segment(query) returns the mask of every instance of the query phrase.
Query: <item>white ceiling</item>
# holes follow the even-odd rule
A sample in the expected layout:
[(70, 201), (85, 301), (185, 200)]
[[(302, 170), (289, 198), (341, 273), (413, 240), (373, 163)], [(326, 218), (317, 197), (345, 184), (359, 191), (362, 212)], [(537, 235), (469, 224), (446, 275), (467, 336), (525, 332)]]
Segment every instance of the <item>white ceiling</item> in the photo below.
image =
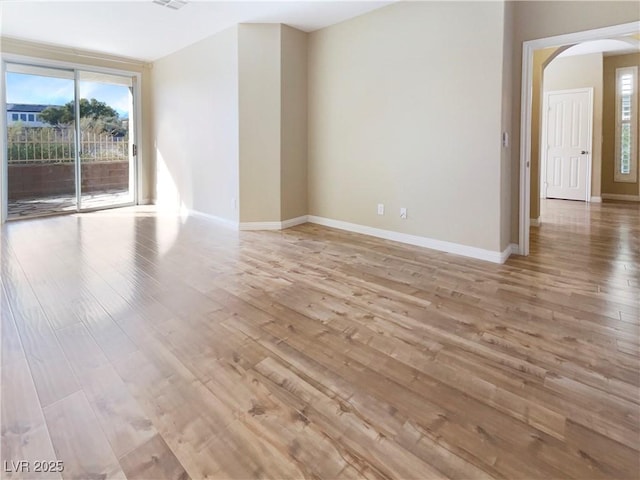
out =
[(616, 39), (608, 39), (589, 41), (575, 45), (561, 52), (558, 57), (564, 57), (597, 53), (602, 53), (608, 55), (640, 52), (640, 41), (630, 36)]
[(153, 61), (239, 23), (284, 23), (307, 32), (337, 23), (389, 4), (396, 0), (368, 1), (192, 1), (178, 11), (155, 4), (150, 0), (106, 1), (83, 0), (71, 1), (0, 0), (0, 32), (2, 36), (104, 53), (148, 61)]

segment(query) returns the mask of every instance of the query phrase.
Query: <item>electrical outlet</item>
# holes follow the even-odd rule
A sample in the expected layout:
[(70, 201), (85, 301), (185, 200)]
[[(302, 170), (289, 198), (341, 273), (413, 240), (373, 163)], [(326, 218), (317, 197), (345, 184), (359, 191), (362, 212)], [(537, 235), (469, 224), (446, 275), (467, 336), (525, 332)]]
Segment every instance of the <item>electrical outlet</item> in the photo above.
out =
[(407, 217), (407, 209), (405, 208), (401, 208), (400, 211), (400, 216), (402, 219), (406, 219)]
[(384, 215), (384, 204), (378, 204), (377, 207), (377, 214), (380, 215)]

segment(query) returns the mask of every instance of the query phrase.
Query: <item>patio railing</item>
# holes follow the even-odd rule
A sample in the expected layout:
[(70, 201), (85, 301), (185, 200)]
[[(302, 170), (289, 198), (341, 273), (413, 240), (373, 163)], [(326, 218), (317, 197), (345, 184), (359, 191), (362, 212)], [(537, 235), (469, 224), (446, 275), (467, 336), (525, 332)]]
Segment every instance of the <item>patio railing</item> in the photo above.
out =
[[(23, 127), (9, 129), (7, 146), (8, 152), (8, 164), (63, 163), (72, 163), (75, 159), (75, 130), (68, 128), (46, 127)], [(105, 133), (100, 134), (85, 131), (81, 133), (80, 146), (80, 158), (82, 163), (102, 162), (106, 163), (127, 161), (129, 157), (129, 146), (128, 137), (116, 137)]]

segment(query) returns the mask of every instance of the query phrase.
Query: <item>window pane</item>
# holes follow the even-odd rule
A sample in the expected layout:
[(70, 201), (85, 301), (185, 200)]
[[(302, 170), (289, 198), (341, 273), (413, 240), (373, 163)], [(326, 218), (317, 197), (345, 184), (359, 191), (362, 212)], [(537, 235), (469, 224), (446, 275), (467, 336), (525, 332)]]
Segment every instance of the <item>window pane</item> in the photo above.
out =
[(637, 75), (638, 67), (632, 67), (616, 68), (616, 76), (615, 151), (615, 161), (614, 182), (636, 182), (638, 174), (637, 168), (638, 156), (636, 149), (637, 135), (638, 135), (637, 124), (638, 113), (637, 108)]
[(621, 121), (629, 121), (631, 118), (631, 94), (621, 95)]
[(633, 91), (632, 80), (632, 75), (630, 74), (625, 74), (620, 77), (621, 86), (620, 84), (620, 93), (623, 95), (629, 95), (634, 92)]
[(631, 158), (631, 127), (630, 123), (626, 123), (621, 125), (620, 152), (620, 173), (625, 174), (630, 174)]

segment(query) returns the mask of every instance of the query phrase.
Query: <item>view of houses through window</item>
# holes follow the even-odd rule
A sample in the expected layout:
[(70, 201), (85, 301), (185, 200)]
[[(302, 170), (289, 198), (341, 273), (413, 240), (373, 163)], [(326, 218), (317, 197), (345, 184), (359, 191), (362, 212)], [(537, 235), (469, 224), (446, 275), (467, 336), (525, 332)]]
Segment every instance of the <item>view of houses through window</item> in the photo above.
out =
[(8, 126), (12, 126), (19, 122), (20, 122), (25, 126), (45, 126), (46, 124), (42, 122), (40, 113), (45, 109), (49, 107), (55, 107), (52, 105), (47, 105), (15, 104), (7, 104), (7, 121)]

